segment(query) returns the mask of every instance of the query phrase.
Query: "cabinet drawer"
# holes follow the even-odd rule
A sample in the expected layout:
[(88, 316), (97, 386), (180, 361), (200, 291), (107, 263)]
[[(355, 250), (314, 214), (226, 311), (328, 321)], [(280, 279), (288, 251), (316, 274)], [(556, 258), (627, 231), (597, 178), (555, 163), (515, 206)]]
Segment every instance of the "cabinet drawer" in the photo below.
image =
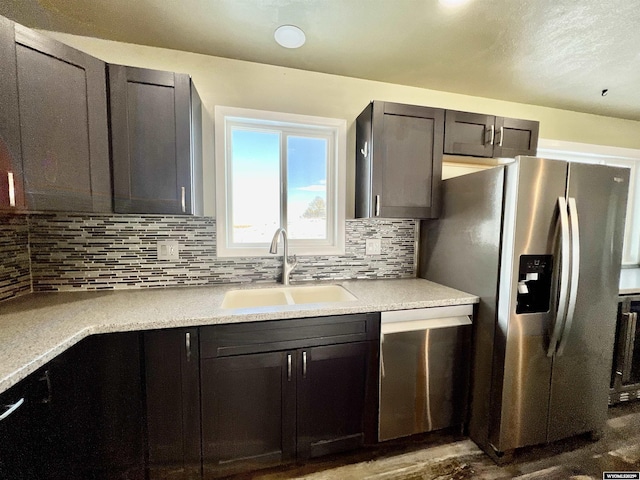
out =
[(338, 316), (314, 317), (301, 319), (268, 321), (209, 326), (201, 328), (200, 337), (201, 358), (209, 358), (307, 347), (379, 339), (379, 313), (370, 313)]

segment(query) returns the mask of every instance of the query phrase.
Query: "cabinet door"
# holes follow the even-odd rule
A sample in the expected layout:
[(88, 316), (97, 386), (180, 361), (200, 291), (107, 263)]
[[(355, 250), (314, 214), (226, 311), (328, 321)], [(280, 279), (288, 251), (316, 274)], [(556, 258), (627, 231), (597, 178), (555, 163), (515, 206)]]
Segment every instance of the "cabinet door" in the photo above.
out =
[(356, 119), (356, 146), (355, 157), (356, 161), (355, 204), (355, 214), (356, 218), (363, 218), (375, 216), (376, 213), (374, 209), (375, 198), (372, 199), (372, 161), (373, 105), (378, 102), (373, 102), (366, 107)]
[(201, 463), (200, 440), (199, 354), (197, 329), (178, 329), (144, 332), (144, 346), (148, 447), (149, 479), (166, 478), (187, 480), (199, 476)]
[(14, 36), (14, 23), (0, 15), (0, 65), (4, 66), (0, 70), (0, 115), (0, 209), (19, 209), (24, 208), (22, 169), (22, 158), (20, 138), (19, 108), (15, 60), (16, 54)]
[(113, 65), (109, 65), (109, 75), (111, 115), (111, 137), (114, 185), (114, 210), (118, 213), (192, 214), (191, 143), (191, 92), (189, 75)]
[(364, 434), (365, 392), (370, 351), (368, 342), (360, 342), (309, 348), (298, 351), (297, 420), (297, 449), (299, 458), (314, 457), (355, 448), (363, 444)]
[(444, 154), (461, 155), (466, 155), (480, 157), (492, 157), (494, 154), (494, 145), (496, 137), (495, 122), (495, 116), (481, 114), (447, 110), (445, 117), (444, 150)]
[(22, 382), (0, 395), (0, 478), (5, 479), (35, 480), (39, 478), (34, 470), (34, 460), (35, 456), (30, 435), (31, 427), (28, 392), (26, 386), (26, 380)]
[(38, 478), (55, 480), (62, 478), (82, 480), (78, 467), (83, 460), (82, 449), (83, 424), (79, 420), (78, 411), (76, 402), (79, 397), (75, 380), (75, 370), (70, 360), (75, 357), (72, 351), (63, 353), (34, 374), (30, 386), (30, 397), (34, 456), (40, 460), (34, 466), (38, 473)]
[(277, 464), (295, 455), (295, 354), (290, 352), (265, 353), (206, 359), (201, 361), (202, 441), (204, 478), (212, 478), (237, 471), (248, 470)]
[(524, 155), (535, 156), (537, 152), (539, 126), (539, 122), (535, 121), (496, 117), (495, 128), (495, 143), (493, 153), (493, 157), (514, 158), (519, 155)]
[(383, 102), (374, 102), (373, 111), (373, 157), (371, 201), (373, 208), (372, 216), (410, 218), (430, 218), (437, 217), (439, 210), (439, 191), (441, 178), (442, 146), (444, 123), (444, 111), (432, 108)]
[(29, 210), (46, 210), (111, 212), (111, 187), (108, 142), (105, 63), (97, 59), (31, 30), (15, 24), (15, 60), (8, 68), (15, 68), (19, 102), (19, 118), (25, 202)]
[[(145, 435), (141, 361), (141, 341), (139, 332), (127, 332), (91, 336), (76, 345), (72, 356), (67, 356), (66, 366), (74, 370), (73, 407), (74, 443), (79, 455), (75, 469), (80, 472), (79, 479), (106, 480), (144, 480)], [(52, 378), (53, 397), (63, 392), (56, 392), (56, 381)]]

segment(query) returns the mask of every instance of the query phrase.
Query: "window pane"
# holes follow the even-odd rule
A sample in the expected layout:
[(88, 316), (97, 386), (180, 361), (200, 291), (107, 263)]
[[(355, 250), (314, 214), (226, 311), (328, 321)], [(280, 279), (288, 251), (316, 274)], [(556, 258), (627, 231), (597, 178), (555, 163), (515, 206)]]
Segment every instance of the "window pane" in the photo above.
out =
[(270, 243), (273, 234), (280, 224), (280, 146), (280, 134), (276, 132), (266, 132), (235, 128), (232, 131), (231, 178), (232, 185), (231, 232), (233, 243)]
[(328, 147), (326, 139), (295, 136), (288, 136), (287, 141), (287, 218), (288, 222), (287, 231), (291, 239), (327, 239), (327, 176), (328, 168), (327, 153)]

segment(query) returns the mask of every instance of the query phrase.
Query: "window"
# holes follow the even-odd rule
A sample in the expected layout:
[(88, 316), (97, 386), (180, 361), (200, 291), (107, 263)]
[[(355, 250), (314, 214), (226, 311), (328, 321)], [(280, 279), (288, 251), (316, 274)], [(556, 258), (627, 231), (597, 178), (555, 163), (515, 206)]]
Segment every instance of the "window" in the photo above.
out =
[[(625, 230), (622, 262), (623, 266), (637, 266), (640, 262), (640, 150), (607, 146), (544, 139), (540, 138), (538, 143), (537, 156), (547, 158), (586, 163), (592, 163), (619, 166), (630, 168), (630, 179), (625, 224)], [(443, 179), (465, 174), (513, 161), (513, 159), (482, 159), (470, 157), (463, 157), (445, 156), (446, 160), (443, 164)]]
[(346, 124), (344, 120), (226, 107), (215, 107), (217, 247), (218, 256), (266, 256), (275, 231), (283, 226), (288, 234), (290, 254), (344, 254)]
[(640, 151), (633, 149), (551, 140), (540, 139), (537, 152), (537, 156), (587, 163), (593, 163), (626, 167), (630, 168), (630, 177), (625, 224), (625, 229), (622, 265), (633, 266), (640, 264), (640, 219), (637, 214), (640, 210), (640, 195), (638, 191), (640, 184)]

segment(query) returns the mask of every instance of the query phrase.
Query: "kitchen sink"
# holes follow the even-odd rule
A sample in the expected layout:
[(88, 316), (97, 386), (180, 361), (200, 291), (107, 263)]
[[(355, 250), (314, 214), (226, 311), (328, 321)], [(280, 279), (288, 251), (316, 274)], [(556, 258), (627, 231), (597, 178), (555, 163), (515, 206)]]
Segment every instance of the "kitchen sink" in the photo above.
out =
[(352, 294), (340, 285), (315, 285), (313, 286), (301, 286), (273, 287), (253, 289), (231, 290), (225, 294), (221, 307), (225, 309), (247, 308), (264, 306), (287, 305), (353, 301), (358, 299)]

